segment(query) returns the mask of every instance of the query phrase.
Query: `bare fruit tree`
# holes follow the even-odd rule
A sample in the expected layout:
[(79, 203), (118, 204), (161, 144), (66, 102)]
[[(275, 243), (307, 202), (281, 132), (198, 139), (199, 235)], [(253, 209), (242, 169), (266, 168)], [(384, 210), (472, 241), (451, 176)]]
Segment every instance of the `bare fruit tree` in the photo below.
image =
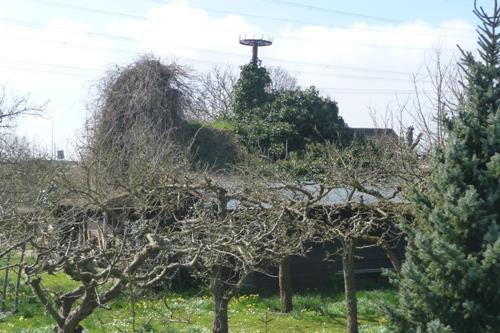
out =
[[(203, 245), (189, 242), (192, 236), (179, 231), (178, 221), (188, 214), (196, 199), (190, 191), (193, 177), (190, 173), (190, 163), (181, 149), (172, 142), (170, 135), (183, 121), (183, 112), (187, 101), (185, 97), (185, 70), (174, 64), (164, 64), (148, 55), (128, 66), (111, 70), (98, 87), (93, 111), (88, 123), (88, 133), (79, 150), (80, 156), (75, 163), (62, 163), (33, 204), (21, 214), (21, 222), (30, 237), (24, 241), (34, 259), (22, 267), (27, 280), (41, 304), (56, 323), (55, 331), (73, 333), (82, 331), (81, 322), (95, 311), (118, 297), (131, 285), (148, 287), (167, 279), (177, 268), (193, 266)], [(60, 273), (74, 284), (76, 289), (53, 293), (44, 283), (46, 273)]]
[[(26, 214), (26, 223), (32, 236), (27, 242), (32, 250), (35, 261), (24, 266), (24, 272), (38, 299), (55, 322), (57, 332), (73, 333), (82, 331), (81, 321), (88, 317), (97, 309), (117, 298), (132, 282), (142, 287), (151, 286), (167, 278), (177, 267), (193, 267), (204, 243), (191, 244), (188, 240), (193, 238), (179, 229), (178, 222), (196, 199), (190, 194), (189, 175), (185, 174), (186, 166), (180, 162), (180, 154), (171, 143), (149, 139), (148, 133), (141, 132), (135, 138), (136, 145), (142, 147), (140, 155), (135, 152), (131, 152), (126, 175), (114, 172), (112, 156), (93, 154), (91, 159), (82, 158), (81, 162), (64, 169), (54, 178), (52, 187), (45, 192), (38, 205)], [(75, 289), (54, 294), (44, 287), (44, 273), (61, 272), (76, 285)]]
[(414, 152), (404, 144), (398, 144), (397, 136), (392, 143), (385, 141), (380, 142), (370, 141), (355, 142), (349, 147), (326, 146), (323, 152), (322, 161), (325, 171), (316, 178), (316, 185), (328, 192), (319, 204), (312, 207), (309, 214), (313, 220), (318, 242), (325, 242), (337, 244), (339, 249), (332, 255), (339, 255), (342, 261), (347, 312), (347, 332), (358, 333), (356, 288), (354, 266), (357, 249), (378, 246), (385, 251), (396, 272), (402, 267), (397, 257), (393, 252), (393, 248), (402, 238), (403, 234), (399, 222), (408, 216), (403, 193), (405, 187), (421, 176), (419, 170), (409, 170), (410, 166), (418, 164)]
[(214, 310), (213, 333), (225, 333), (229, 332), (228, 319), (228, 308), (230, 300), (237, 294), (249, 275), (254, 272), (269, 274), (271, 268), (276, 267), (283, 257), (305, 253), (304, 243), (308, 236), (308, 228), (306, 214), (307, 200), (295, 193), (295, 187), (284, 184), (275, 184), (255, 175), (255, 171), (245, 169), (245, 172), (221, 179), (206, 179), (203, 188), (202, 200), (197, 204), (193, 216), (182, 225), (187, 230), (196, 230), (197, 234), (196, 240), (206, 244), (206, 250), (200, 253), (200, 263), (197, 267), (200, 275), (208, 279), (214, 302)]
[[(18, 310), (21, 281), (20, 276), (20, 264), (25, 260), (25, 253), (24, 240), (28, 237), (24, 228), (19, 223), (19, 214), (36, 201), (38, 191), (45, 186), (46, 176), (52, 168), (51, 164), (44, 160), (42, 155), (33, 151), (30, 143), (26, 140), (15, 135), (13, 130), (20, 117), (32, 115), (41, 115), (45, 107), (31, 104), (27, 96), (19, 97), (10, 97), (6, 90), (6, 84), (0, 87), (0, 257), (4, 265), (0, 265), (0, 272), (3, 273), (0, 291), (0, 311), (5, 312), (11, 309), (14, 313)], [(13, 293), (13, 304), (8, 304), (7, 299), (10, 292), (8, 288), (9, 276), (15, 276), (15, 285)], [(16, 256), (14, 261), (12, 251), (16, 251), (21, 256)]]

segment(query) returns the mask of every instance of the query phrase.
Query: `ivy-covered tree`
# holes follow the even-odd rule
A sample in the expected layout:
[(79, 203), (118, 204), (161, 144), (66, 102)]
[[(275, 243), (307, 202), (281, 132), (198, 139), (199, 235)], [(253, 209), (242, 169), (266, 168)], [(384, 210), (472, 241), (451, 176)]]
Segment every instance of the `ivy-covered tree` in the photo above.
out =
[(417, 193), (413, 198), (417, 225), (409, 234), (406, 258), (400, 277), (396, 281), (399, 287), (399, 303), (388, 309), (393, 332), (448, 332), (463, 333), (498, 332), (500, 325), (500, 151), (500, 36), (498, 30), (500, 26), (500, 8), (495, 0), (493, 15), (489, 15), (480, 7), (475, 6), (474, 12), (481, 21), (479, 28), (479, 60), (469, 52), (464, 52), (461, 64), (466, 80), (464, 84), (466, 99), (455, 118), (451, 120), (447, 144), (442, 152), (436, 153), (433, 172), (426, 193)]
[(243, 120), (249, 116), (254, 108), (260, 107), (268, 101), (270, 96), (266, 90), (271, 85), (271, 78), (266, 68), (261, 66), (260, 63), (252, 63), (254, 62), (241, 66), (240, 77), (237, 82), (234, 89), (234, 111), (237, 122)]
[(275, 158), (284, 157), (288, 152), (303, 151), (307, 143), (333, 141), (337, 142), (344, 139), (348, 128), (339, 113), (338, 107), (336, 102), (328, 98), (321, 97), (314, 87), (303, 90), (298, 89), (275, 92), (269, 95), (269, 101), (261, 106), (253, 108), (246, 117), (238, 123), (238, 132), (244, 144), (252, 148), (257, 148), (265, 151)]
[[(238, 135), (243, 144), (252, 149), (262, 150), (275, 158), (280, 158), (293, 151), (303, 151), (307, 143), (333, 141), (337, 142), (347, 134), (346, 125), (339, 113), (338, 107), (336, 102), (328, 98), (321, 97), (314, 86), (304, 90), (292, 85), (293, 89), (272, 89), (272, 79), (267, 69), (258, 63), (250, 63), (241, 67), (240, 77), (236, 84), (234, 92), (234, 119)], [(281, 78), (286, 72), (281, 71)]]

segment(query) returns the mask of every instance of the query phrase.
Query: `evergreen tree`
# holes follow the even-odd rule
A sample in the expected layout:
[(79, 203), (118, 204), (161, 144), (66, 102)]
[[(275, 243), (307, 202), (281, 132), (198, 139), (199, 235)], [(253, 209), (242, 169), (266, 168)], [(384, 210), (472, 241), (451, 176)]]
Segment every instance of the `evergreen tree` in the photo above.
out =
[(493, 16), (487, 15), (483, 9), (475, 7), (474, 13), (481, 21), (478, 31), (479, 59), (475, 59), (472, 54), (463, 52), (462, 66), (466, 79), (465, 85), (466, 101), (459, 109), (457, 116), (451, 120), (447, 144), (443, 152), (436, 152), (434, 169), (427, 192), (417, 194), (413, 197), (416, 220), (415, 230), (409, 232), (406, 258), (400, 277), (395, 280), (400, 289), (398, 306), (388, 308), (393, 332), (464, 332), (500, 332), (500, 326), (500, 141), (500, 58), (500, 45), (498, 29), (500, 25), (500, 8), (495, 0)]

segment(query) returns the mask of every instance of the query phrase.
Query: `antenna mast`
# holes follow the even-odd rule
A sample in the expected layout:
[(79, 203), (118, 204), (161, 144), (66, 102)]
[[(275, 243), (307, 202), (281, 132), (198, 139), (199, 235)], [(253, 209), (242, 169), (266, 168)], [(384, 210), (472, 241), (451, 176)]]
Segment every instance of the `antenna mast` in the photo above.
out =
[(251, 63), (255, 65), (257, 65), (258, 61), (258, 47), (268, 46), (272, 45), (272, 39), (268, 36), (261, 35), (260, 39), (254, 35), (251, 36), (251, 38), (246, 35), (239, 37), (239, 43), (242, 45), (248, 46), (252, 46), (252, 58)]

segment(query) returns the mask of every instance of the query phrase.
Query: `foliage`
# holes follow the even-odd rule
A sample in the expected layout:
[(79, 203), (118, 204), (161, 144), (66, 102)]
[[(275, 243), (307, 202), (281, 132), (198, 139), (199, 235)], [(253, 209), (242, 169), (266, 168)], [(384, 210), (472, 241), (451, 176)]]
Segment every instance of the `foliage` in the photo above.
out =
[[(382, 160), (387, 161), (393, 158), (394, 164), (401, 162), (394, 152), (389, 151), (392, 146), (387, 146), (388, 143), (363, 140), (362, 138), (354, 138), (352, 142), (347, 146), (343, 145), (334, 145), (326, 143), (315, 143), (307, 144), (302, 152), (292, 152), (285, 158), (275, 163), (295, 178), (306, 180), (313, 180), (317, 182), (322, 182), (332, 168), (333, 165), (338, 168), (342, 165), (342, 158), (331, 158), (332, 150), (339, 151), (345, 151), (344, 157), (348, 155), (355, 157), (350, 159), (350, 162), (355, 163), (358, 168), (367, 170), (370, 169), (380, 168)], [(396, 168), (392, 164), (385, 167)], [(395, 171), (387, 168), (383, 168), (387, 171)]]
[(407, 258), (402, 270), (402, 277), (396, 282), (399, 286), (399, 305), (388, 308), (395, 332), (494, 332), (500, 327), (500, 316), (498, 310), (500, 306), (500, 229), (499, 221), (500, 193), (500, 88), (498, 81), (500, 74), (500, 44), (497, 30), (500, 25), (500, 9), (496, 0), (493, 16), (486, 14), (482, 8), (476, 8), (475, 13), (481, 20), (479, 43), (480, 60), (476, 60), (471, 53), (465, 53), (461, 64), (467, 80), (465, 104), (460, 107), (457, 115), (452, 121), (447, 144), (443, 152), (437, 152), (434, 161), (434, 166), (427, 193), (415, 193), (413, 200), (418, 224), (415, 232), (410, 232)]
[(304, 90), (298, 90), (280, 91), (270, 94), (270, 101), (262, 106), (254, 108), (246, 118), (238, 124), (238, 133), (246, 146), (261, 149), (268, 152), (272, 157), (279, 158), (284, 157), (288, 152), (303, 151), (307, 143), (332, 141), (339, 142), (346, 141), (347, 127), (343, 119), (339, 116), (337, 103), (327, 98), (322, 98), (314, 87)]
[(342, 141), (347, 133), (347, 126), (339, 115), (337, 103), (329, 99), (319, 96), (319, 92), (313, 87), (303, 90), (299, 89), (296, 84), (296, 80), (280, 68), (271, 69), (272, 76), (266, 68), (254, 63), (242, 66), (240, 77), (235, 87), (234, 104), (234, 121), (237, 127), (237, 135), (244, 145), (253, 150), (263, 151), (274, 158), (283, 158), (290, 152), (303, 150), (306, 144), (311, 142)]
[(222, 130), (227, 132), (234, 133), (236, 130), (236, 124), (232, 121), (229, 119), (217, 119), (209, 125), (215, 129)]
[(271, 83), (271, 79), (269, 74), (265, 67), (260, 66), (260, 64), (251, 63), (241, 66), (240, 77), (237, 82), (234, 91), (234, 111), (236, 119), (242, 121), (251, 115), (253, 109), (264, 105), (269, 99), (269, 94), (266, 92), (267, 88)]

